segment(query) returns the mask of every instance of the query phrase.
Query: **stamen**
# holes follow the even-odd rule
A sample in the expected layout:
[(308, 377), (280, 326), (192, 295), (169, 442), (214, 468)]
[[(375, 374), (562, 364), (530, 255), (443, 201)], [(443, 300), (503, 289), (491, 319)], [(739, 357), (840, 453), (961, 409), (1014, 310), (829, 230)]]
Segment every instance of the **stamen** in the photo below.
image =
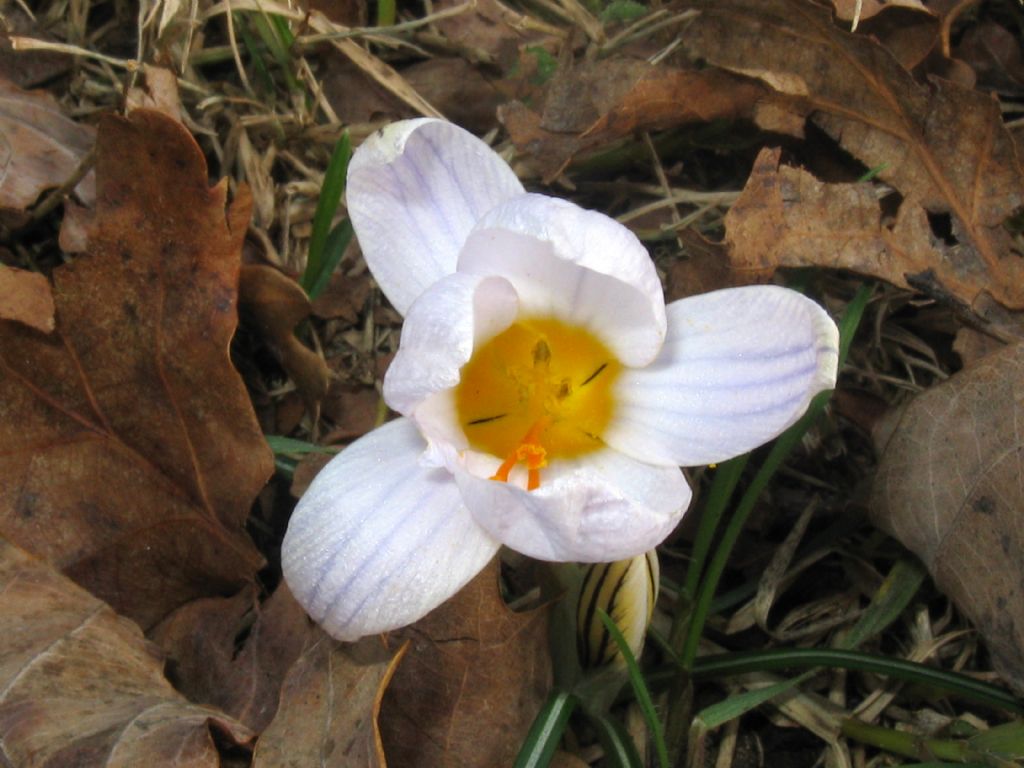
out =
[(497, 415), (474, 419), (467, 422), (467, 426), (476, 426), (494, 422), (506, 417), (509, 414), (499, 414)]
[(534, 346), (532, 353), (534, 365), (536, 367), (549, 364), (551, 357), (550, 347), (544, 339), (540, 339)]
[(607, 368), (608, 364), (609, 363), (605, 362), (600, 365), (595, 371), (582, 382), (580, 386), (585, 386), (592, 382), (596, 378)]

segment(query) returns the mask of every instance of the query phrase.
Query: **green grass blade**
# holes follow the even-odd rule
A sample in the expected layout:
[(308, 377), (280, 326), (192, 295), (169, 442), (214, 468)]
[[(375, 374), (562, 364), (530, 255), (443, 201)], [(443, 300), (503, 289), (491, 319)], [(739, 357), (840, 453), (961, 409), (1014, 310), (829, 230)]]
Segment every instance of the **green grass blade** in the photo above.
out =
[(962, 674), (934, 668), (923, 664), (858, 651), (838, 649), (798, 649), (794, 648), (744, 652), (701, 657), (693, 667), (692, 674), (695, 680), (710, 679), (745, 673), (826, 667), (874, 673), (906, 682), (925, 686), (981, 703), (1024, 715), (1024, 702), (1008, 691)]
[(1017, 759), (1024, 757), (1024, 723), (1018, 721), (997, 725), (986, 730), (982, 730), (968, 738), (968, 742), (972, 749), (988, 755)]
[(667, 749), (660, 721), (654, 708), (653, 702), (634, 655), (627, 642), (616, 624), (602, 609), (598, 608), (597, 613), (616, 644), (626, 663), (631, 685), (646, 722), (652, 738), (661, 768), (670, 768)]
[[(842, 648), (851, 649), (878, 634), (901, 614), (917, 592), (925, 577), (924, 569), (914, 561), (904, 560), (897, 562), (865, 611), (854, 627), (843, 640)], [(691, 739), (701, 732), (710, 731), (743, 714), (798, 686), (813, 674), (813, 670), (801, 675), (764, 688), (745, 692), (731, 697), (704, 709), (695, 717)]]
[(326, 248), (331, 228), (331, 223), (338, 208), (345, 187), (348, 165), (351, 158), (351, 144), (348, 132), (346, 130), (335, 145), (324, 179), (314, 216), (306, 267), (300, 280), (300, 284), (311, 296), (313, 287), (329, 279), (330, 271), (325, 278), (323, 274), (327, 266)]
[(396, 21), (396, 4), (395, 0), (378, 0), (377, 11), (377, 27), (384, 27), (393, 26)]
[(763, 688), (747, 691), (727, 698), (722, 701), (708, 707), (698, 713), (694, 719), (694, 727), (706, 730), (712, 730), (740, 716), (782, 694), (792, 689), (811, 676), (810, 672), (792, 679), (785, 680)]
[(553, 691), (534, 720), (514, 764), (515, 768), (542, 768), (549, 764), (560, 742), (571, 714), (578, 704), (578, 699), (572, 694), (562, 691)]
[(266, 441), (275, 455), (299, 455), (311, 453), (338, 453), (340, 449), (335, 447), (318, 445), (313, 443), (277, 435), (265, 435)]
[(259, 12), (252, 16), (254, 29), (266, 46), (285, 79), (289, 91), (296, 92), (301, 91), (302, 87), (293, 73), (293, 62), (291, 54), (291, 46), (294, 42), (294, 38), (285, 19), (278, 15)]
[(252, 25), (251, 16), (240, 12), (233, 12), (233, 23), (238, 32), (249, 59), (255, 71), (261, 87), (268, 93), (273, 92), (274, 86), (273, 79), (264, 57), (266, 46), (260, 43), (253, 34), (251, 29)]
[(889, 167), (889, 162), (884, 162), (870, 169), (857, 179), (858, 183), (864, 183), (872, 180)]
[(677, 654), (680, 650), (691, 608), (715, 533), (749, 458), (749, 453), (722, 463), (716, 469), (706, 504), (703, 509), (685, 579), (676, 609), (669, 642)]
[(351, 221), (347, 218), (340, 222), (330, 231), (322, 252), (322, 266), (311, 287), (308, 292), (308, 296), (312, 300), (317, 298), (329, 284), (331, 277), (339, 265), (344, 254), (354, 235), (354, 231)]
[(610, 718), (593, 714), (588, 712), (588, 718), (594, 728), (599, 741), (604, 751), (604, 761), (611, 768), (645, 768), (632, 739), (621, 724)]
[(860, 287), (854, 297), (847, 306), (838, 325), (840, 337), (838, 366), (841, 371), (845, 363), (854, 337), (863, 317), (864, 312), (873, 292), (873, 285), (866, 285)]
[(962, 764), (968, 762), (977, 757), (964, 741), (924, 738), (909, 731), (899, 731), (865, 723), (849, 717), (842, 722), (841, 732), (844, 736), (885, 750), (903, 756), (918, 759), (937, 758)]
[(295, 468), (299, 462), (295, 459), (284, 456), (279, 456), (275, 455), (274, 462), (276, 471), (290, 480), (294, 477)]
[(869, 639), (876, 636), (900, 616), (916, 594), (926, 578), (925, 568), (916, 561), (906, 559), (897, 561), (872, 599), (871, 603), (848, 634), (836, 644), (838, 648), (853, 650)]

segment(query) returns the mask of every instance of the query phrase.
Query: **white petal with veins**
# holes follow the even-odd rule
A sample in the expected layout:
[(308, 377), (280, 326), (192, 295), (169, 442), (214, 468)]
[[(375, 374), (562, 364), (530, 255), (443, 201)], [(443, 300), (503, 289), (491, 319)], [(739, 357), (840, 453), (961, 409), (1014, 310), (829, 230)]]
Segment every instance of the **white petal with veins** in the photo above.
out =
[(603, 214), (585, 210), (566, 201), (528, 193), (506, 201), (486, 214), (469, 236), (458, 260), (458, 271), (482, 275), (500, 275), (511, 282), (519, 295), (522, 311), (527, 314), (552, 316), (593, 331), (626, 365), (644, 365), (656, 357), (666, 333), (665, 307), (662, 289), (653, 263), (643, 245), (629, 230)]
[(435, 281), (455, 271), (458, 253), (477, 220), (495, 205), (523, 193), (523, 187), (507, 164), (480, 139), (448, 122), (423, 118), (393, 123), (367, 139), (357, 149), (349, 165), (347, 187), (347, 207), (366, 261), (385, 295), (403, 316), (417, 297)]
[(374, 430), (344, 450), (320, 472), (295, 509), (282, 546), (283, 573), (292, 593), (313, 619), (336, 639), (350, 640), (400, 627), (419, 619), (463, 587), (493, 556), (500, 545), (475, 522), (462, 503), (458, 489), (447, 469), (429, 468), (418, 463), (425, 444), (412, 422), (400, 418)]
[(674, 529), (690, 501), (691, 491), (678, 467), (659, 467), (639, 462), (613, 450), (603, 450), (572, 459), (557, 459), (542, 470), (542, 486), (530, 492), (523, 488), (522, 470), (514, 471), (509, 483), (486, 479), (479, 467), (452, 466), (464, 501), (477, 522), (493, 536), (516, 551), (542, 560), (598, 562), (630, 558), (656, 546)]
[(604, 438), (607, 444), (639, 459), (663, 465), (690, 466), (719, 462), (755, 448), (781, 433), (801, 416), (816, 393), (834, 387), (838, 354), (837, 327), (819, 305), (794, 291), (775, 286), (754, 286), (718, 291), (677, 301), (668, 306), (668, 335), (659, 358), (645, 369), (624, 369), (616, 386), (616, 412)]
[(518, 299), (515, 291), (507, 280), (499, 277), (485, 277), (457, 273), (438, 280), (411, 305), (402, 329), (399, 349), (387, 372), (384, 383), (384, 397), (389, 406), (405, 415), (411, 415), (416, 406), (431, 394), (454, 387), (460, 381), (459, 370), (470, 358), (474, 349), (510, 326), (518, 313)]

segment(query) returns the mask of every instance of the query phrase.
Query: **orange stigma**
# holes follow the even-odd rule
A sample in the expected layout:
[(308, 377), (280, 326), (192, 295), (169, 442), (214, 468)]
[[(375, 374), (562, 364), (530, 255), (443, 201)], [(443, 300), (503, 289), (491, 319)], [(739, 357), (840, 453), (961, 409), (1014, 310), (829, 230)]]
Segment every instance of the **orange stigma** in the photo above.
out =
[(510, 452), (496, 472), (490, 479), (504, 482), (508, 482), (510, 472), (514, 466), (520, 462), (524, 462), (528, 471), (528, 477), (527, 490), (533, 491), (540, 486), (540, 469), (547, 465), (547, 451), (540, 442), (544, 431), (550, 423), (550, 417), (545, 416), (537, 421), (530, 429), (516, 448)]

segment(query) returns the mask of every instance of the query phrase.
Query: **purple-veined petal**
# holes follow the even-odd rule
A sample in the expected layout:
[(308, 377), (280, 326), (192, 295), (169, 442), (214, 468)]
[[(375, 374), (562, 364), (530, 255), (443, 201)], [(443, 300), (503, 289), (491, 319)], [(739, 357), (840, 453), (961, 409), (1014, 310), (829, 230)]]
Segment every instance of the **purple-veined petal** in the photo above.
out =
[(781, 433), (802, 415), (815, 394), (835, 386), (838, 358), (838, 330), (823, 308), (796, 292), (776, 286), (750, 286), (719, 291), (683, 299), (668, 306), (668, 335), (659, 358), (645, 369), (624, 369), (616, 385), (616, 412), (603, 437), (609, 445), (643, 461), (667, 465), (694, 466), (722, 461), (753, 449)]
[(518, 299), (510, 283), (506, 279), (456, 273), (442, 278), (429, 287), (411, 306), (402, 328), (399, 349), (386, 374), (383, 393), (388, 406), (405, 415), (411, 415), (416, 406), (431, 394), (454, 387), (460, 380), (460, 369), (470, 358), (474, 348), (509, 327), (515, 319), (518, 309)]
[(347, 208), (365, 258), (383, 293), (403, 316), (416, 298), (433, 282), (455, 271), (458, 253), (477, 220), (492, 207), (523, 192), (523, 187), (507, 164), (481, 140), (450, 122), (428, 118), (395, 122), (372, 135), (357, 149), (349, 165), (347, 185)]
[[(630, 558), (657, 546), (672, 532), (690, 502), (691, 491), (679, 467), (661, 467), (642, 463), (608, 448), (570, 460), (556, 460), (541, 470), (541, 487), (527, 492), (522, 468), (513, 471), (509, 483), (485, 479), (498, 467), (495, 459), (492, 468), (452, 466), (464, 501), (475, 519), (492, 536), (516, 551), (542, 560), (598, 562)], [(475, 455), (478, 465), (482, 455)]]
[(499, 275), (511, 281), (519, 296), (522, 313), (553, 316), (590, 329), (627, 365), (645, 365), (656, 357), (665, 336), (666, 322), (663, 292), (653, 263), (643, 245), (629, 230), (603, 214), (585, 210), (569, 202), (536, 194), (528, 194), (509, 199), (486, 214), (469, 236), (458, 260), (458, 271), (484, 275)]
[(291, 592), (314, 620), (336, 639), (350, 640), (400, 627), (415, 621), (457, 592), (492, 558), (499, 545), (468, 514), (449, 470), (422, 466), (418, 460), (426, 446), (412, 422), (400, 418), (373, 431), (344, 450), (319, 473), (295, 509), (282, 546), (283, 572)]

